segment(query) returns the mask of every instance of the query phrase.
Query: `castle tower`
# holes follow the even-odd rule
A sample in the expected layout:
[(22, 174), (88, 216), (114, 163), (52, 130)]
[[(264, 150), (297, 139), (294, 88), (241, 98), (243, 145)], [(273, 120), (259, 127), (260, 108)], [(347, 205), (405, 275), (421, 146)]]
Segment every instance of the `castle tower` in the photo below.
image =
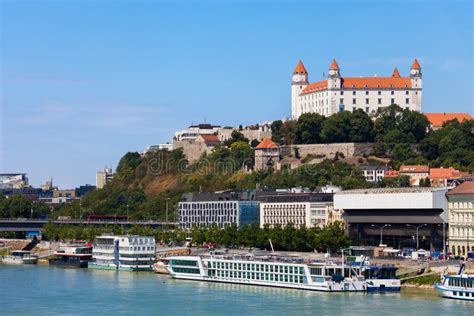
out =
[(308, 73), (305, 68), (301, 60), (300, 60), (297, 65), (294, 71), (292, 76), (291, 91), (292, 113), (292, 118), (297, 119), (301, 114), (301, 110), (299, 106), (299, 96), (308, 84)]
[(422, 78), (421, 67), (417, 59), (415, 59), (412, 64), (410, 71), (411, 85), (412, 90), (411, 99), (412, 103), (417, 111), (421, 111), (422, 89)]
[[(327, 84), (329, 90), (337, 90), (341, 89), (342, 85), (341, 77), (340, 72), (340, 68), (335, 59), (334, 58), (329, 67)], [(345, 106), (339, 100), (339, 92), (337, 97), (334, 96), (333, 93), (329, 93), (329, 99), (330, 113), (334, 113), (345, 110)]]

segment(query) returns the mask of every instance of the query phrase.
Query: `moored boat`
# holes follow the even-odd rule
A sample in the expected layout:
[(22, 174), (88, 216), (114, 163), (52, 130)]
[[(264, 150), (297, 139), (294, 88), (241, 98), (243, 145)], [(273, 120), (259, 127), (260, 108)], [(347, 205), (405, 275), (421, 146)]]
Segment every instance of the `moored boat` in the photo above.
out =
[(92, 261), (92, 246), (80, 246), (78, 247), (66, 247), (54, 253), (54, 259), (49, 260), (49, 265), (53, 266), (75, 268), (88, 268), (88, 263)]
[(440, 283), (435, 283), (435, 287), (438, 292), (441, 296), (445, 298), (456, 299), (461, 300), (474, 301), (474, 275), (470, 274), (463, 274), (465, 266), (463, 262), (457, 275), (443, 275)]
[(31, 255), (30, 251), (21, 250), (11, 251), (10, 255), (7, 255), (3, 257), (2, 262), (6, 264), (36, 264), (38, 260), (38, 256)]
[(302, 259), (288, 258), (288, 259), (269, 256), (257, 258), (250, 256), (211, 256), (207, 257), (193, 256), (175, 256), (169, 258), (168, 270), (171, 276), (176, 279), (196, 280), (200, 281), (230, 283), (266, 286), (328, 292), (355, 292), (368, 290), (366, 282), (355, 273), (350, 267), (330, 262), (317, 262), (303, 263)]

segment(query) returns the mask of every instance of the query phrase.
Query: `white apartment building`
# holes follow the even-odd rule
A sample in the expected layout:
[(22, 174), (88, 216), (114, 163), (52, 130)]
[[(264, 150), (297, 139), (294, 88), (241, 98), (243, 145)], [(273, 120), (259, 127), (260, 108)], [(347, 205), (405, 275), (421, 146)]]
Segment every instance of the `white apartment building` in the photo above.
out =
[(382, 181), (385, 175), (385, 172), (390, 169), (386, 166), (376, 166), (366, 165), (362, 165), (358, 167), (362, 172), (367, 182), (378, 182)]
[(420, 63), (415, 59), (411, 67), (409, 77), (402, 77), (396, 67), (391, 77), (342, 77), (338, 63), (334, 59), (329, 68), (327, 79), (321, 81), (310, 83), (307, 70), (300, 60), (293, 73), (291, 87), (292, 118), (297, 119), (302, 113), (317, 113), (328, 116), (341, 111), (348, 110), (362, 109), (368, 113), (373, 113), (379, 108), (388, 106), (392, 104), (397, 104), (402, 107), (421, 112), (422, 100), (422, 76)]
[(192, 125), (190, 126), (186, 129), (179, 131), (175, 132), (174, 139), (174, 140), (179, 141), (192, 141), (196, 140), (199, 135), (202, 135), (217, 134), (218, 132), (221, 128), (222, 127), (218, 125), (204, 124), (199, 124), (197, 125)]
[(146, 271), (152, 271), (155, 258), (155, 237), (131, 236), (114, 236), (102, 235), (104, 236), (97, 237), (93, 247), (93, 256), (94, 262), (88, 264), (90, 268), (108, 270)]
[(178, 211), (180, 227), (189, 229), (195, 226), (203, 226), (208, 227), (215, 224), (220, 228), (224, 228), (229, 225), (235, 224), (238, 225), (239, 201), (208, 201), (204, 202), (180, 202), (178, 205)]

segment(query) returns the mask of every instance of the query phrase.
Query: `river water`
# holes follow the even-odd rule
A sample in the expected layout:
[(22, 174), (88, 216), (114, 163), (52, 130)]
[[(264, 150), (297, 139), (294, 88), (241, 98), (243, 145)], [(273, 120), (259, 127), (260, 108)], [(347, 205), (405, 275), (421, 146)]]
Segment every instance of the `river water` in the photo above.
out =
[(325, 293), (262, 287), (174, 280), (168, 276), (149, 273), (118, 272), (82, 269), (68, 269), (44, 266), (14, 266), (0, 265), (0, 315), (191, 315), (354, 315), (474, 315), (474, 303), (439, 298), (434, 291), (423, 291), (405, 290), (400, 293), (380, 294), (350, 293)]

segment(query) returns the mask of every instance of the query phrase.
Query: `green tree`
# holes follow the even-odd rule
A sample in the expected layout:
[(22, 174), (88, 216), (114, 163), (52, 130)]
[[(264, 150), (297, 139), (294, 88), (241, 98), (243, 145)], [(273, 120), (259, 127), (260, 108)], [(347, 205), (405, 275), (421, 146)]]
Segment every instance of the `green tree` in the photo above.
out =
[(296, 124), (295, 137), (295, 142), (298, 144), (312, 144), (321, 142), (321, 131), (324, 120), (324, 116), (316, 113), (303, 113), (298, 119)]
[(349, 137), (351, 142), (373, 142), (373, 132), (374, 124), (372, 120), (368, 115), (368, 114), (361, 109), (356, 109), (352, 114), (349, 120), (350, 124), (350, 133)]
[(342, 143), (351, 141), (351, 122), (352, 114), (347, 111), (343, 111), (332, 115), (326, 119), (324, 121), (321, 132), (321, 138), (327, 143)]

